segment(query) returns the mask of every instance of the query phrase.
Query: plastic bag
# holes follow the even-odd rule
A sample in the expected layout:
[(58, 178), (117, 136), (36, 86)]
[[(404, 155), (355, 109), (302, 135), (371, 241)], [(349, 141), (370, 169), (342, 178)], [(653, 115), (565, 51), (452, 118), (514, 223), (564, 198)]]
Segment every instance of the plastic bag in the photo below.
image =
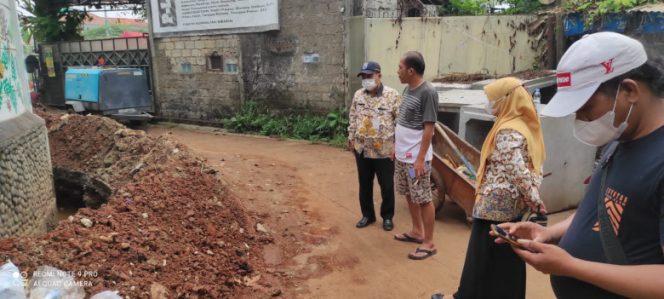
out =
[(23, 279), (19, 270), (12, 262), (9, 261), (0, 268), (0, 298), (7, 299), (26, 299)]
[(31, 299), (42, 299), (46, 298), (53, 299), (84, 299), (85, 293), (83, 287), (76, 283), (75, 278), (66, 272), (50, 266), (42, 266), (35, 270), (29, 284), (30, 288), (29, 297)]
[(97, 294), (91, 297), (90, 299), (124, 299), (116, 293), (118, 292), (116, 291), (104, 291), (102, 292)]

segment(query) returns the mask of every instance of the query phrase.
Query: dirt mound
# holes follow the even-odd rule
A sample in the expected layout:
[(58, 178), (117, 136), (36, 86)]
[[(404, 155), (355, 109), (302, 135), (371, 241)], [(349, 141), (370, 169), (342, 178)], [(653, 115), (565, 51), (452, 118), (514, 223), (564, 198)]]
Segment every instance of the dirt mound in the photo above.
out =
[(209, 168), (204, 161), (192, 155), (186, 147), (167, 138), (148, 137), (141, 131), (130, 130), (110, 119), (96, 116), (59, 115), (38, 111), (47, 121), (54, 166), (83, 172), (105, 182), (115, 190), (107, 204), (96, 210), (85, 208), (69, 219), (62, 221), (56, 229), (41, 237), (8, 239), (0, 241), (0, 257), (10, 258), (21, 270), (31, 274), (38, 266), (47, 265), (81, 274), (76, 279), (84, 282), (88, 295), (107, 289), (119, 290), (123, 296), (134, 298), (150, 298), (151, 291), (165, 285), (170, 294), (166, 298), (210, 298), (231, 297), (256, 280), (263, 266), (259, 256), (261, 244), (273, 241), (267, 237), (257, 237), (253, 224), (243, 207), (227, 194), (215, 170)]

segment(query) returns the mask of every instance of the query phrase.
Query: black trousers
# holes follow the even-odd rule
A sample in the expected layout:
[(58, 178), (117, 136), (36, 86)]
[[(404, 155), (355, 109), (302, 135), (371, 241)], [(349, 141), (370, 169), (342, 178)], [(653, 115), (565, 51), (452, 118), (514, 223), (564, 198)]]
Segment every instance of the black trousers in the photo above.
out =
[(479, 219), (474, 219), (459, 288), (454, 295), (455, 299), (479, 299), (490, 298), (513, 299), (524, 299), (526, 287), (526, 271), (525, 262), (515, 254), (508, 244), (494, 244), (494, 238), (489, 235), (490, 225), (500, 223)]
[(376, 219), (373, 201), (373, 189), (374, 177), (377, 176), (381, 191), (382, 201), (380, 212), (382, 219), (392, 219), (394, 215), (395, 194), (394, 191), (394, 174), (395, 166), (394, 161), (388, 158), (382, 159), (372, 159), (363, 157), (363, 155), (355, 152), (355, 156), (358, 170), (360, 207), (361, 207), (362, 215), (370, 219)]

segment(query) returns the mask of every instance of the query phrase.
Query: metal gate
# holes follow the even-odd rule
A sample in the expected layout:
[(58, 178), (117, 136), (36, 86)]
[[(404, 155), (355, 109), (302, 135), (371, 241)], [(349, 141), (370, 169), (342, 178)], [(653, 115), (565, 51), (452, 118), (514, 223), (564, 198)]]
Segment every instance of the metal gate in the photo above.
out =
[(91, 67), (97, 65), (100, 56), (104, 58), (106, 67), (122, 67), (141, 68), (147, 75), (149, 91), (152, 91), (152, 78), (149, 41), (148, 37), (143, 37), (115, 38), (111, 39), (64, 42), (52, 45), (41, 45), (41, 48), (48, 46), (53, 48), (53, 56), (55, 77), (49, 77), (47, 71), (41, 71), (44, 85), (44, 92), (48, 95), (45, 103), (59, 106), (64, 104), (64, 79), (64, 74), (68, 67), (83, 67), (87, 66)]
[(132, 38), (120, 38), (100, 40), (93, 40), (73, 42), (63, 42), (58, 45), (63, 67), (74, 66), (95, 66), (100, 56), (105, 58), (105, 66), (124, 67), (142, 68), (148, 75), (149, 82), (148, 83), (151, 91), (151, 82), (149, 40), (147, 37), (136, 37)]

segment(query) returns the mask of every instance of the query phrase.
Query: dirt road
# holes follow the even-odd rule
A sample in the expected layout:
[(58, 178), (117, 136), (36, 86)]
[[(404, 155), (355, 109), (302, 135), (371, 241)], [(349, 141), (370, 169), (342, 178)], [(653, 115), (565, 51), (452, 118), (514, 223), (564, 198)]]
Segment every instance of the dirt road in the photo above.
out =
[[(207, 132), (163, 126), (148, 128), (149, 135), (168, 135), (185, 144), (208, 160), (209, 164), (219, 169), (230, 190), (244, 201), (249, 209), (253, 209), (265, 224), (269, 232), (279, 238), (265, 249), (264, 260), (275, 268), (267, 270), (276, 273), (288, 281), (279, 292), (286, 298), (427, 298), (435, 291), (454, 292), (459, 280), (469, 235), (469, 228), (459, 207), (447, 203), (436, 224), (435, 239), (439, 251), (438, 255), (423, 261), (412, 261), (406, 258), (414, 246), (392, 240), (393, 233), (407, 231), (409, 219), (405, 198), (397, 196), (394, 232), (384, 232), (379, 224), (358, 231), (354, 226), (360, 215), (357, 197), (357, 181), (354, 160), (350, 153), (341, 149), (302, 142), (225, 134), (211, 129)], [(554, 298), (547, 276), (528, 268), (527, 298)], [(570, 213), (566, 212), (550, 216), (551, 222), (558, 222)], [(379, 190), (375, 191), (377, 210), (380, 202)], [(268, 287), (273, 286), (268, 282), (262, 282)]]

